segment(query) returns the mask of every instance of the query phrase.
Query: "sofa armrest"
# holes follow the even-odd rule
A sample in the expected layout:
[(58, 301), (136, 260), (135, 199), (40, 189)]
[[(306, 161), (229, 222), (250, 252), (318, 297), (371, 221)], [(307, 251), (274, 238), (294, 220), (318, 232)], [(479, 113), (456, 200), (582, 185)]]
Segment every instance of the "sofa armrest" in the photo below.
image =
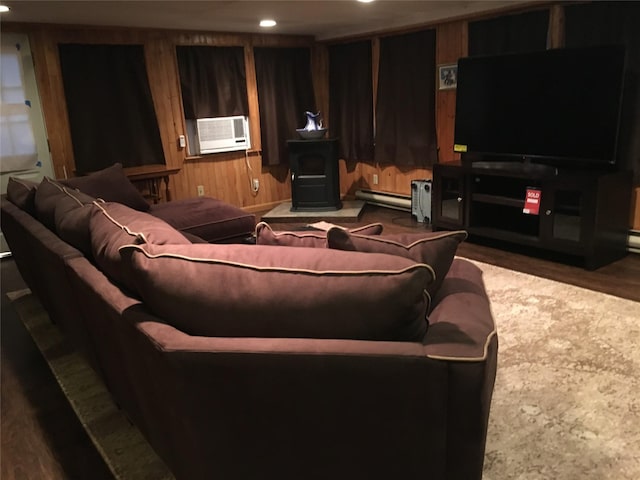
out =
[(425, 341), (425, 349), (429, 358), (439, 360), (448, 367), (448, 391), (450, 396), (447, 406), (447, 478), (473, 478), (468, 472), (475, 472), (481, 479), (490, 407), (497, 368), (498, 337), (482, 275), (482, 270), (470, 261), (456, 257), (434, 301), (434, 307), (429, 318), (430, 326)]
[(481, 269), (469, 261), (461, 258), (455, 258), (450, 269), (434, 299), (434, 305), (429, 316), (429, 329), (424, 341), (426, 353), (429, 358), (453, 361), (482, 361), (486, 359), (491, 341), (497, 334), (488, 297), (484, 285)]
[(48, 313), (52, 321), (58, 324), (67, 331), (75, 331), (74, 324), (79, 321), (74, 302), (75, 298), (64, 275), (64, 262), (69, 259), (84, 257), (81, 252), (62, 240), (33, 216), (3, 198), (1, 206), (1, 227), (14, 258), (19, 271), (26, 284), (38, 298)]

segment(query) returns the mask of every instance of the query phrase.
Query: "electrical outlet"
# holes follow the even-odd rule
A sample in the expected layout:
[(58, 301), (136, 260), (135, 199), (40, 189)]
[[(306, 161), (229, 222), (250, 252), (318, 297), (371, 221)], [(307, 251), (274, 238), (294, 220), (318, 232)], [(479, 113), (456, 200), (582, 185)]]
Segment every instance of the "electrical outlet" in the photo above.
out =
[(254, 178), (252, 182), (253, 191), (256, 192), (259, 190), (260, 182), (259, 184), (259, 179), (255, 178)]
[(379, 181), (378, 174), (373, 174), (373, 183), (374, 185), (378, 185)]
[(204, 186), (202, 185), (198, 185), (197, 188), (197, 192), (198, 196), (203, 196), (205, 195)]

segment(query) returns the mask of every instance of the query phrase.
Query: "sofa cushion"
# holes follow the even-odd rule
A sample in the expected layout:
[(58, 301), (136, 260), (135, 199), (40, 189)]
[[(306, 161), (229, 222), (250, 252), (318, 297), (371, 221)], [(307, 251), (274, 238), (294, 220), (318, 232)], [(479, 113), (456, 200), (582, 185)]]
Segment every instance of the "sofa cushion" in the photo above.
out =
[(60, 181), (61, 184), (77, 189), (91, 196), (102, 199), (106, 202), (117, 202), (143, 212), (149, 210), (150, 206), (142, 195), (126, 176), (121, 163), (118, 163), (99, 171), (91, 173), (86, 176), (76, 177)]
[(35, 194), (38, 183), (31, 181), (13, 177), (9, 177), (7, 187), (7, 196), (8, 200), (21, 209), (33, 216), (35, 215)]
[(416, 233), (405, 233), (376, 236), (366, 236), (355, 234), (339, 229), (330, 229), (327, 235), (328, 248), (351, 251), (382, 253), (397, 255), (411, 259), (417, 262), (425, 263), (433, 267), (435, 274), (435, 281), (426, 288), (431, 296), (438, 290), (451, 265), (459, 244), (467, 238), (467, 231)]
[(94, 198), (79, 191), (73, 190), (63, 187), (64, 195), (58, 199), (54, 212), (55, 228), (59, 237), (68, 243), (84, 253), (87, 257), (92, 258), (91, 239), (89, 225)]
[(93, 258), (90, 230), (89, 225), (93, 207), (93, 204), (85, 204), (67, 212), (62, 216), (56, 215), (56, 230), (60, 238), (66, 242), (79, 250), (89, 259)]
[(224, 243), (240, 241), (253, 233), (255, 226), (255, 216), (235, 206), (220, 200), (208, 197), (200, 197), (157, 204), (152, 206), (149, 213), (164, 220), (179, 231), (194, 235), (210, 243)]
[[(282, 231), (274, 232), (269, 224), (261, 221), (256, 227), (255, 231), (256, 243), (260, 245), (288, 246), (301, 247), (313, 247), (322, 248), (327, 247), (327, 232), (322, 230), (290, 231)], [(380, 222), (351, 229), (344, 229), (350, 232), (365, 235), (378, 235), (382, 233), (383, 226)], [(331, 228), (345, 228), (338, 226), (334, 226)]]
[(36, 216), (41, 223), (51, 230), (55, 232), (55, 209), (57, 204), (66, 194), (63, 186), (59, 183), (45, 176), (38, 186), (36, 190), (34, 201)]
[(89, 224), (91, 236), (92, 252), (94, 259), (103, 272), (112, 280), (122, 286), (128, 288), (131, 293), (135, 291), (128, 268), (128, 263), (123, 263), (119, 250), (120, 246), (138, 243), (177, 244), (192, 244), (182, 234), (163, 221), (149, 214), (135, 210), (119, 203), (101, 203), (96, 201), (92, 210)]
[(121, 248), (123, 255), (129, 254), (132, 274), (139, 295), (153, 312), (187, 334), (202, 336), (323, 338), (359, 339), (401, 341), (422, 341), (427, 329), (426, 311), (429, 303), (423, 287), (433, 279), (432, 267), (393, 255), (331, 251), (327, 249), (249, 245), (228, 245), (194, 244), (190, 245), (134, 245)]

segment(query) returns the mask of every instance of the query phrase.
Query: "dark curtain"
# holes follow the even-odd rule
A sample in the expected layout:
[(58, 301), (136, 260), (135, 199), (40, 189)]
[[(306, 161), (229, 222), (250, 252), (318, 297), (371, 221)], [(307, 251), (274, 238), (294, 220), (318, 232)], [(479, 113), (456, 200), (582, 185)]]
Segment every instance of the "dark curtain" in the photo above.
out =
[(469, 55), (489, 55), (511, 53), (521, 53), (546, 49), (549, 18), (549, 9), (518, 14), (508, 15), (492, 19), (469, 22), (468, 31), (468, 39)]
[(437, 144), (435, 122), (435, 29), (420, 32), (383, 38), (380, 43), (380, 53), (378, 87), (376, 109), (375, 158), (377, 162), (408, 166), (425, 167), (433, 165), (437, 158)]
[(248, 115), (248, 101), (243, 47), (177, 46), (176, 50), (184, 110), (186, 119), (192, 119), (239, 115)]
[(124, 167), (165, 163), (160, 134), (148, 80), (142, 45), (96, 45), (60, 44), (59, 49), (61, 67), (77, 173), (83, 173), (100, 170), (120, 161)]
[(330, 69), (329, 74), (330, 118), (329, 124), (332, 137), (339, 137), (339, 156), (349, 161), (372, 161), (374, 156), (373, 143), (373, 101), (371, 41), (362, 41), (353, 43), (331, 46), (329, 50)]
[(306, 121), (305, 111), (316, 111), (310, 60), (310, 50), (306, 48), (262, 48), (254, 48), (261, 131), (263, 165), (289, 164), (286, 141), (290, 139), (299, 139), (296, 129), (305, 127)]
[(633, 170), (635, 183), (640, 185), (640, 2), (610, 2), (606, 1), (565, 6), (565, 41), (567, 47), (579, 47), (620, 44), (626, 46), (626, 68), (624, 81), (623, 98), (618, 144), (618, 161), (622, 169)]

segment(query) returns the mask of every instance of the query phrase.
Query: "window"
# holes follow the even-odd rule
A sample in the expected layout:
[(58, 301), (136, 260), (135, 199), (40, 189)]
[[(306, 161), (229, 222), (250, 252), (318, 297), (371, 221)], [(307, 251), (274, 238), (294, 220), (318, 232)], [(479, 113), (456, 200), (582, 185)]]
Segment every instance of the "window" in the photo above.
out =
[(38, 157), (33, 128), (30, 119), (30, 103), (25, 92), (25, 85), (20, 44), (9, 41), (3, 41), (1, 47), (0, 70), (1, 76), (0, 145), (1, 172), (12, 172), (32, 169), (38, 167)]
[(376, 112), (375, 160), (380, 163), (389, 163), (398, 165), (422, 167), (433, 165), (437, 159), (437, 142), (435, 124), (435, 30), (426, 30), (419, 32), (382, 38), (380, 44), (380, 60)]
[(519, 53), (537, 50), (542, 50), (546, 49), (549, 18), (549, 9), (502, 16), (497, 18), (477, 21), (469, 23), (469, 55), (484, 55), (510, 53)]
[(634, 171), (634, 182), (640, 185), (640, 28), (640, 2), (595, 2), (587, 4), (565, 5), (566, 47), (579, 47), (616, 44), (626, 45), (626, 68), (624, 82), (623, 100), (618, 139), (618, 160), (620, 168)]
[(189, 154), (194, 155), (200, 153), (197, 131), (197, 120), (220, 117), (248, 116), (248, 100), (243, 47), (180, 46), (176, 49), (183, 105), (187, 130)]
[(339, 156), (349, 161), (373, 161), (373, 101), (371, 41), (363, 41), (353, 43), (330, 46), (329, 51), (329, 58), (330, 124), (332, 135), (340, 139), (340, 149)]
[(75, 161), (76, 173), (83, 173), (100, 170), (120, 161), (125, 167), (165, 163), (160, 134), (147, 75), (143, 45), (102, 45), (60, 44), (59, 49), (61, 66)]
[(305, 111), (316, 111), (310, 61), (310, 52), (308, 48), (260, 48), (254, 49), (255, 58), (263, 153), (263, 164), (268, 165), (288, 164), (287, 139), (297, 139), (296, 129), (305, 126)]

